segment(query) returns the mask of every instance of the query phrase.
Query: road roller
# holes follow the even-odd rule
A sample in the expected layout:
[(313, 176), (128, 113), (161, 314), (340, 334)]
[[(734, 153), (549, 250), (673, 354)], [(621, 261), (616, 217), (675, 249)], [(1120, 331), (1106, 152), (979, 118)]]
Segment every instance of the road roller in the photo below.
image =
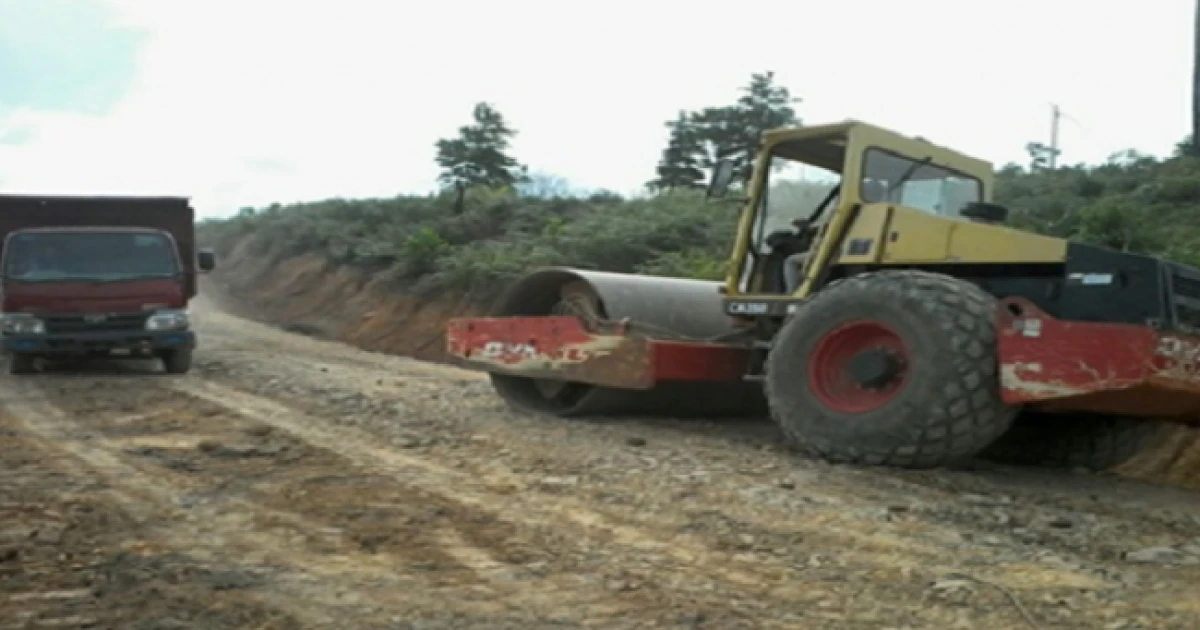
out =
[[(979, 457), (1010, 463), (1102, 470), (1117, 465), (1160, 436), (1170, 423), (1200, 424), (1200, 270), (1158, 258), (1026, 232), (1005, 226), (1008, 209), (993, 202), (993, 165), (929, 141), (850, 119), (842, 123), (776, 129), (763, 133), (748, 182), (734, 183), (732, 162), (721, 160), (713, 167), (705, 198), (739, 202), (740, 217), (723, 282), (612, 273), (566, 267), (536, 270), (507, 288), (488, 315), (447, 322), (447, 356), (456, 365), (488, 372), (497, 394), (517, 409), (569, 418), (603, 415), (771, 417), (797, 451), (835, 463), (920, 468), (955, 466)], [(828, 180), (808, 182), (805, 195), (792, 194), (779, 176), (792, 168), (830, 173)]]

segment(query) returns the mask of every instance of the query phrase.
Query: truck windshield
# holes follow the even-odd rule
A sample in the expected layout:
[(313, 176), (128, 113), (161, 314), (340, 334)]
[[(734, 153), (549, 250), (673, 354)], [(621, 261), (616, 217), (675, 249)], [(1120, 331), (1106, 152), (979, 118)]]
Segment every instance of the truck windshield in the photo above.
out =
[(135, 232), (28, 232), (11, 235), (6, 246), (4, 276), (10, 279), (32, 282), (73, 281), (116, 281), (151, 278), (169, 278), (179, 273), (179, 264), (171, 241), (161, 233)]

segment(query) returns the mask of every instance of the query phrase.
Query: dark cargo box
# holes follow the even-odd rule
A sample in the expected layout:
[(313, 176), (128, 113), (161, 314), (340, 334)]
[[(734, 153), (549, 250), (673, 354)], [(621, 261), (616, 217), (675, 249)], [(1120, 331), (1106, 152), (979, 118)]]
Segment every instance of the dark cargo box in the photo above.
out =
[(162, 230), (170, 234), (177, 244), (185, 275), (186, 292), (189, 297), (194, 297), (197, 289), (194, 214), (188, 198), (174, 197), (70, 196), (0, 195), (0, 256), (3, 256), (3, 244), (9, 233), (23, 229), (41, 227), (138, 227)]

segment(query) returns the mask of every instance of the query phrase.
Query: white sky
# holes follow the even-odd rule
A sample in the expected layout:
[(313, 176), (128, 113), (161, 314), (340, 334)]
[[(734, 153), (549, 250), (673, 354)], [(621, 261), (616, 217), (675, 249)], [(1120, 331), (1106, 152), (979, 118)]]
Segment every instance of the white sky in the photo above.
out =
[(22, 110), (0, 121), (0, 134), (20, 132), (26, 143), (0, 146), (0, 185), (9, 192), (168, 193), (190, 195), (202, 216), (221, 216), (244, 206), (341, 196), (347, 198), (430, 192), (435, 186), (434, 143), (468, 122), (473, 103), (490, 100), (519, 131), (513, 153), (532, 168), (562, 176), (578, 187), (633, 191), (652, 176), (666, 133), (663, 123), (679, 110), (728, 104), (753, 72), (770, 70), (803, 101), (797, 109), (808, 124), (859, 118), (963, 150), (994, 162), (1025, 161), (1024, 143), (1048, 138), (1051, 100), (1069, 116), (1061, 125), (1062, 162), (1097, 162), (1126, 147), (1163, 155), (1188, 133), (1194, 0), (959, 0), (802, 0), (711, 2), (652, 0), (581, 3), (517, 0), (406, 2), (399, 0), (95, 0), (119, 5), (124, 19), (148, 30), (133, 87), (114, 110), (100, 117)]

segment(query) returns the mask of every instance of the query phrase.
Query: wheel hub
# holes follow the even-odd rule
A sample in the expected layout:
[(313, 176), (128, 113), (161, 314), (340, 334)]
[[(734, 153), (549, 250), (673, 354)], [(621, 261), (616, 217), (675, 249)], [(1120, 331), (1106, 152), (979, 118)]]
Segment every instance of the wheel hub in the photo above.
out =
[(892, 400), (907, 385), (909, 360), (908, 350), (900, 336), (889, 326), (875, 320), (856, 320), (845, 323), (822, 335), (810, 354), (808, 362), (808, 389), (819, 402), (831, 411), (850, 414), (865, 413), (879, 409)]
[(903, 374), (905, 365), (902, 357), (886, 348), (874, 348), (869, 350), (856, 354), (848, 360), (846, 368), (853, 380), (860, 386), (867, 389), (878, 390), (885, 388)]

